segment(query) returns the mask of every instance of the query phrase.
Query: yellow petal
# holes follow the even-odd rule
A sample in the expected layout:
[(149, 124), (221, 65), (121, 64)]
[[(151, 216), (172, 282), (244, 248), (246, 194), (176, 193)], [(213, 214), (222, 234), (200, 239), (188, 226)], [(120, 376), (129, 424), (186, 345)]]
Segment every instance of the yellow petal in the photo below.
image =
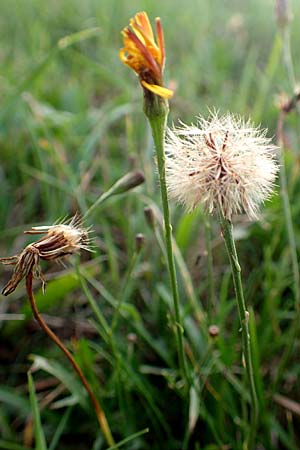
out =
[(174, 94), (172, 90), (166, 88), (158, 85), (150, 84), (143, 80), (142, 79), (141, 83), (145, 88), (157, 95), (167, 99), (171, 98), (173, 95)]
[(148, 16), (146, 12), (140, 12), (135, 15), (135, 20), (137, 24), (141, 27), (149, 40), (154, 41), (154, 38), (152, 29)]

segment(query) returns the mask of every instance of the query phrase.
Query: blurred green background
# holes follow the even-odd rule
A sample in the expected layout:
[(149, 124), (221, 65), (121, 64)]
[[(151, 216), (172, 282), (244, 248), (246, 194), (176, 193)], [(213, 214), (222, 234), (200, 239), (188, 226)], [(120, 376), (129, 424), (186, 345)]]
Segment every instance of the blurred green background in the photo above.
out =
[[(144, 185), (131, 192), (107, 201), (88, 218), (86, 225), (93, 226), (95, 254), (82, 254), (80, 266), (76, 258), (66, 267), (54, 264), (42, 266), (48, 283), (45, 295), (36, 287), (37, 300), (47, 322), (71, 349), (101, 401), (117, 442), (130, 437), (123, 449), (240, 449), (248, 431), (247, 414), (249, 395), (242, 365), (239, 325), (229, 267), (217, 222), (204, 216), (200, 208), (190, 215), (172, 204), (172, 218), (177, 246), (177, 262), (186, 351), (190, 369), (197, 386), (187, 394), (181, 385), (178, 369), (171, 296), (163, 249), (159, 191), (154, 160), (151, 133), (142, 111), (142, 92), (135, 74), (120, 63), (118, 52), (122, 45), (120, 31), (138, 11), (146, 10), (153, 24), (155, 16), (160, 16), (164, 27), (167, 54), (165, 81), (176, 90), (170, 105), (169, 123), (193, 122), (199, 113), (206, 115), (211, 108), (240, 114), (269, 129), (269, 135), (275, 137), (278, 117), (277, 98), (282, 92), (292, 95), (300, 71), (300, 9), (298, 0), (289, 2), (293, 19), (284, 29), (278, 29), (274, 1), (194, 0), (181, 1), (63, 0), (0, 0), (0, 212), (0, 255), (7, 256), (18, 253), (30, 240), (22, 232), (34, 225), (49, 224), (78, 212), (82, 214), (118, 179), (132, 169), (142, 169), (146, 178)], [(261, 415), (257, 440), (258, 449), (296, 449), (300, 447), (299, 334), (293, 331), (299, 322), (299, 305), (296, 301), (291, 256), (279, 186), (276, 195), (263, 209), (260, 222), (251, 223), (244, 217), (235, 218), (235, 233), (242, 266), (246, 297), (250, 307), (250, 325), (254, 335), (253, 352)], [(69, 365), (39, 329), (28, 308), (24, 286), (20, 285), (14, 294), (0, 301), (0, 449), (99, 450), (107, 448), (89, 403)], [(299, 250), (299, 116), (290, 113), (285, 124), (285, 153), (288, 187), (297, 248)], [(32, 366), (41, 424), (36, 414), (34, 427), (26, 374)], [(214, 302), (210, 298), (207, 266), (210, 248), (214, 263)], [(152, 207), (156, 218), (154, 230), (148, 226), (144, 214), (144, 207)], [(146, 241), (141, 253), (135, 251), (136, 233), (144, 233)], [(219, 327), (219, 337), (211, 338), (207, 330), (212, 323)], [(11, 273), (2, 267), (1, 279), (3, 287)]]

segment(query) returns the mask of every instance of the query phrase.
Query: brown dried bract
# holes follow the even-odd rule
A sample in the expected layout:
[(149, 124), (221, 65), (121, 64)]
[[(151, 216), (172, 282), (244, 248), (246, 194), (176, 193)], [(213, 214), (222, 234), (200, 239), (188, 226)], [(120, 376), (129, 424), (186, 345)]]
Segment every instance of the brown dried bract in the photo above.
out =
[(45, 283), (43, 279), (41, 271), (39, 265), (39, 254), (37, 249), (32, 245), (28, 245), (20, 254), (9, 258), (0, 258), (1, 262), (6, 265), (15, 264), (14, 272), (11, 278), (7, 284), (2, 290), (2, 294), (6, 296), (12, 293), (16, 288), (22, 279), (27, 276), (31, 271), (35, 276), (41, 280), (44, 288)]
[(81, 249), (90, 250), (89, 230), (81, 228), (79, 219), (75, 216), (68, 224), (61, 224), (49, 226), (34, 227), (29, 231), (25, 231), (26, 234), (46, 234), (43, 237), (29, 245), (19, 254), (8, 258), (0, 258), (0, 262), (6, 265), (15, 265), (14, 271), (12, 277), (2, 291), (2, 294), (6, 296), (12, 293), (16, 288), (22, 279), (31, 273), (36, 278), (41, 279), (43, 291), (45, 288), (45, 283), (39, 263), (40, 259), (47, 260), (55, 260), (71, 254), (77, 253)]

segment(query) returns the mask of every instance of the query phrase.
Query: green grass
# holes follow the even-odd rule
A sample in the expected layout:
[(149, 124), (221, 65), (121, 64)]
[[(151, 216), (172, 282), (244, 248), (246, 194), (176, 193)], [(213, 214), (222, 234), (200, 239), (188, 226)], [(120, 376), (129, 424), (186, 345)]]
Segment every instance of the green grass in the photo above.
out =
[[(172, 300), (164, 251), (161, 206), (151, 134), (142, 110), (142, 93), (134, 74), (120, 63), (117, 52), (122, 45), (120, 31), (137, 11), (146, 10), (151, 19), (160, 15), (164, 26), (167, 52), (166, 79), (176, 84), (176, 94), (170, 103), (169, 122), (194, 121), (196, 115), (214, 107), (252, 117), (255, 122), (269, 128), (269, 135), (275, 135), (278, 115), (274, 97), (284, 91), (290, 96), (292, 90), (287, 69), (282, 59), (283, 44), (276, 27), (273, 1), (183, 1), (54, 0), (48, 4), (39, 0), (1, 0), (0, 31), (0, 190), (0, 256), (16, 255), (30, 240), (22, 233), (33, 225), (48, 224), (79, 211), (83, 215), (93, 203), (121, 177), (134, 168), (142, 169), (146, 183), (132, 191), (109, 199), (92, 212), (86, 223), (94, 228), (95, 254), (81, 254), (80, 263), (75, 257), (66, 268), (53, 264), (43, 265), (43, 272), (48, 282), (45, 296), (36, 283), (37, 303), (49, 324), (71, 349), (103, 407), (115, 439), (121, 448), (132, 450), (209, 450), (223, 448), (240, 449), (249, 427), (247, 420), (250, 395), (241, 359), (241, 339), (230, 269), (217, 220), (210, 219), (214, 277), (215, 303), (211, 305), (206, 235), (206, 218), (199, 209), (188, 216), (180, 207), (171, 206), (173, 229), (177, 245), (175, 256), (178, 271), (180, 306), (185, 331), (184, 341), (190, 374), (196, 382), (188, 394), (182, 384), (178, 366)], [(279, 187), (277, 193), (263, 209), (260, 222), (250, 223), (243, 217), (235, 219), (235, 232), (252, 332), (254, 368), (260, 408), (257, 449), (295, 449), (300, 447), (299, 420), (299, 333), (292, 335), (292, 325), (298, 318), (295, 303), (291, 254)], [(0, 449), (103, 450), (107, 448), (90, 403), (71, 368), (31, 318), (23, 282), (14, 293), (0, 301)], [(299, 117), (291, 114), (285, 125), (287, 182), (298, 255), (300, 242), (299, 213)], [(291, 47), (296, 79), (300, 74), (299, 27), (300, 14), (296, 0), (292, 3), (294, 19), (291, 25)], [(155, 226), (148, 225), (143, 212), (148, 205), (155, 211)], [(145, 234), (145, 244), (138, 256), (135, 250), (135, 235)], [(212, 339), (207, 332), (211, 323), (220, 327), (219, 337)], [(282, 355), (290, 346), (291, 352), (285, 365), (278, 370)], [(1, 278), (3, 287), (10, 274), (3, 268)], [(23, 320), (12, 320), (15, 313), (23, 314)], [(32, 364), (35, 370), (27, 381), (27, 374)]]

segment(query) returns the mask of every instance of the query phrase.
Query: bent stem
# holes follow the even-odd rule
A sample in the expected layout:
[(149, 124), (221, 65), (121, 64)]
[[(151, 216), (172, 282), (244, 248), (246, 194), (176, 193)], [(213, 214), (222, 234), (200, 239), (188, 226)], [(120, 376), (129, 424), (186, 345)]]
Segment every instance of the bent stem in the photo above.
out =
[(60, 348), (72, 365), (74, 369), (78, 375), (82, 383), (90, 397), (101, 429), (104, 435), (107, 442), (110, 447), (115, 445), (105, 414), (101, 407), (81, 369), (70, 352), (52, 330), (48, 326), (40, 314), (37, 307), (34, 296), (32, 286), (33, 274), (29, 273), (26, 278), (26, 287), (31, 307), (35, 318), (41, 327), (54, 343)]
[(150, 108), (145, 107), (145, 113), (149, 120), (151, 126), (156, 152), (162, 202), (164, 219), (165, 235), (165, 240), (167, 253), (167, 257), (174, 307), (176, 332), (176, 336), (178, 355), (180, 370), (183, 378), (190, 384), (189, 378), (186, 365), (183, 341), (183, 333), (184, 331), (180, 315), (179, 297), (176, 272), (172, 243), (172, 228), (170, 218), (168, 199), (165, 170), (165, 161), (164, 144), (166, 121), (168, 113), (168, 108), (167, 103), (162, 99), (156, 99), (157, 103)]
[(248, 448), (250, 449), (254, 448), (257, 424), (259, 411), (253, 368), (251, 348), (251, 341), (249, 325), (249, 314), (246, 308), (241, 278), (241, 269), (239, 263), (234, 240), (233, 237), (232, 226), (231, 222), (224, 217), (221, 207), (219, 207), (219, 217), (222, 229), (223, 236), (230, 262), (234, 285), (242, 334), (242, 342), (243, 352), (248, 379), (250, 387), (251, 403), (251, 416), (250, 431), (248, 439)]

